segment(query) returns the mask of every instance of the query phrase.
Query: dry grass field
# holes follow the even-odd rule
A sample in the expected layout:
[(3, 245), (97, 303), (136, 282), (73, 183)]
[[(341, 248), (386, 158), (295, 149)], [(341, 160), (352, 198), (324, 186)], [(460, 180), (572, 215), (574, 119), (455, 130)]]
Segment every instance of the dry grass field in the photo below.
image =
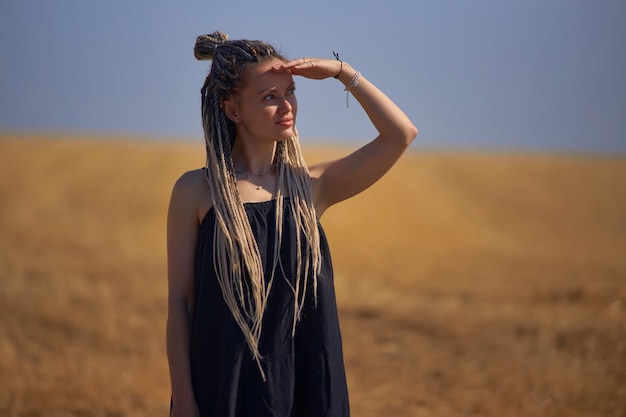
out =
[[(626, 416), (626, 157), (412, 151), (382, 181), (363, 194), (330, 210), (322, 219), (333, 253), (352, 408), (354, 417), (407, 416), (573, 416)], [(203, 164), (203, 145), (110, 139), (25, 137), (6, 134), (0, 136), (0, 416), (121, 416), (167, 416), (169, 387), (164, 342), (166, 312), (165, 217), (171, 186), (180, 173)], [(339, 149), (304, 148), (311, 161), (337, 154)]]

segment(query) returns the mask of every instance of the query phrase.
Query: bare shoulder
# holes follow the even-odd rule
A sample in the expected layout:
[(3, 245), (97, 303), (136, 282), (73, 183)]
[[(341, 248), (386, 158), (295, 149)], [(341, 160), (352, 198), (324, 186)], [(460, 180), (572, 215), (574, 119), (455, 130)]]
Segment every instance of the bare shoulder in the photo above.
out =
[(174, 185), (172, 193), (170, 205), (178, 207), (187, 212), (193, 211), (199, 223), (211, 206), (211, 202), (208, 185), (204, 169), (200, 168), (195, 170), (187, 171), (178, 178)]
[(178, 178), (175, 184), (175, 188), (182, 188), (186, 189), (192, 187), (198, 187), (206, 183), (205, 170), (204, 168), (198, 168), (200, 169), (191, 170), (184, 173)]

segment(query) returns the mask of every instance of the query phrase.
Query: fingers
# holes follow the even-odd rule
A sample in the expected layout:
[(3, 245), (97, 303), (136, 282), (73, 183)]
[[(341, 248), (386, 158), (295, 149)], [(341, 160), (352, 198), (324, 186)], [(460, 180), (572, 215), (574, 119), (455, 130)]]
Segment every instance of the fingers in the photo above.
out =
[(296, 59), (273, 66), (272, 69), (277, 72), (288, 71), (292, 74), (318, 80), (333, 77), (338, 73), (339, 61), (326, 59), (304, 57)]
[(280, 64), (273, 67), (276, 70), (290, 70), (295, 68), (298, 69), (304, 69), (308, 67), (314, 67), (316, 59), (303, 57)]
[(310, 58), (301, 58), (302, 62), (301, 65), (304, 66), (314, 66), (314, 59)]
[(313, 63), (317, 60), (313, 58), (304, 57), (296, 60), (297, 64), (296, 66), (303, 68), (309, 67), (313, 67), (315, 64)]

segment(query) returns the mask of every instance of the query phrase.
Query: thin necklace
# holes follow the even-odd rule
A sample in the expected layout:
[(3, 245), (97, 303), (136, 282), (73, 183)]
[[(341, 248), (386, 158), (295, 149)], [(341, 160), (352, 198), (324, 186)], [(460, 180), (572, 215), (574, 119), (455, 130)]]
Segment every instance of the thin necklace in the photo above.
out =
[[(247, 179), (250, 183), (254, 185), (256, 190), (260, 190), (264, 187), (260, 184), (256, 184), (256, 181), (262, 177), (273, 172), (274, 172), (274, 165), (270, 165), (270, 166), (260, 173), (253, 173), (249, 171), (243, 171), (235, 170), (235, 174), (238, 176), (241, 176)], [(254, 182), (249, 180), (252, 178), (257, 180)]]

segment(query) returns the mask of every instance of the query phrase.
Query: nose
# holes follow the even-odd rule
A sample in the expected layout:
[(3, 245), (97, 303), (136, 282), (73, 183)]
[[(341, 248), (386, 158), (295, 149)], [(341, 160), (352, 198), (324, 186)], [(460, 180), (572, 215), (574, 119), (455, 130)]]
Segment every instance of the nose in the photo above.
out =
[(292, 103), (290, 102), (288, 98), (284, 98), (280, 100), (279, 107), (279, 111), (281, 114), (288, 113), (292, 111), (293, 107)]

